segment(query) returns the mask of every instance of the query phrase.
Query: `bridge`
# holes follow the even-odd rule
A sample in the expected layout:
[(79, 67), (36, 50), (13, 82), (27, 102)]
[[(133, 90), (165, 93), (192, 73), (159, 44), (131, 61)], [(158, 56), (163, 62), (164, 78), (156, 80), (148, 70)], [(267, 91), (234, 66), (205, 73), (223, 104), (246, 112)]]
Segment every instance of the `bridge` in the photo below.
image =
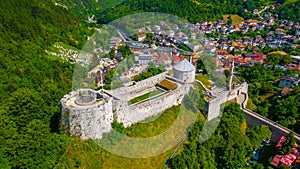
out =
[[(286, 135), (291, 132), (292, 132), (291, 130), (261, 115), (245, 108), (241, 107), (241, 109), (245, 112), (246, 116), (246, 120), (248, 125), (250, 126), (259, 125), (259, 126), (264, 125), (268, 126), (272, 132), (271, 141), (276, 142), (279, 140), (282, 135)], [(294, 136), (298, 143), (299, 141), (300, 143), (300, 135), (296, 133), (294, 133)]]
[[(261, 115), (246, 108), (247, 103), (248, 99), (248, 84), (245, 82), (238, 85), (232, 85), (232, 79), (235, 78), (233, 70), (234, 68), (234, 63), (233, 61), (230, 73), (227, 89), (214, 89), (210, 90), (205, 87), (202, 82), (198, 81), (204, 89), (205, 91), (204, 93), (209, 96), (213, 96), (212, 100), (208, 101), (207, 120), (209, 121), (215, 118), (220, 116), (221, 109), (221, 105), (227, 102), (232, 100), (236, 100), (238, 104), (240, 104), (241, 108), (246, 115), (247, 126), (251, 126), (258, 125), (258, 126), (265, 125), (269, 127), (272, 132), (271, 141), (276, 142), (279, 140), (282, 135), (286, 135), (293, 131)], [(295, 138), (300, 144), (300, 134), (294, 133)]]

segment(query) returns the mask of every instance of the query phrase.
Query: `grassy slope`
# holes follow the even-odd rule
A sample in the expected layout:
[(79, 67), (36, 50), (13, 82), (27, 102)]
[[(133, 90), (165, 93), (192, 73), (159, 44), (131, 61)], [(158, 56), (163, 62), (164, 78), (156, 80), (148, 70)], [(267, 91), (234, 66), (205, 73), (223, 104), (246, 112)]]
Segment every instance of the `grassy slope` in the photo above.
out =
[(150, 123), (146, 123), (140, 122), (142, 123), (138, 123), (126, 129), (125, 130), (125, 134), (131, 137), (151, 137), (159, 134), (168, 129), (175, 121), (178, 115), (178, 109), (179, 107), (174, 108), (176, 109), (172, 108), (168, 109), (158, 116), (147, 118), (144, 122), (148, 122)]
[(159, 90), (155, 90), (153, 91), (152, 91), (137, 97), (130, 100), (129, 103), (132, 104), (136, 103), (143, 100), (148, 99), (150, 97), (152, 97), (161, 93), (163, 92)]
[(128, 158), (119, 156), (106, 151), (101, 148), (96, 144), (92, 141), (82, 141), (77, 138), (73, 138), (68, 147), (66, 154), (63, 156), (62, 163), (59, 163), (56, 168), (69, 169), (77, 168), (86, 169), (117, 169), (127, 167), (125, 168), (132, 169), (148, 168), (150, 169), (163, 168), (165, 162), (173, 151), (173, 149), (165, 153), (158, 156), (147, 158)]
[[(241, 17), (241, 16), (234, 14), (235, 15), (231, 15), (232, 23), (234, 25), (236, 25), (244, 22), (244, 18)], [(223, 18), (226, 22), (228, 19), (229, 15), (223, 15)]]
[[(125, 167), (131, 169), (139, 169), (144, 168), (153, 169), (162, 168), (169, 157), (170, 157), (174, 150), (173, 148), (166, 152), (157, 156), (148, 158), (128, 158), (119, 156), (108, 152), (101, 148), (95, 143), (92, 141), (82, 141), (77, 138), (73, 138), (68, 147), (66, 153), (61, 161), (56, 168), (76, 168), (76, 166), (80, 166), (80, 168), (114, 169), (123, 168)], [(131, 137), (149, 137), (157, 135), (168, 129), (173, 123), (176, 119), (178, 115), (179, 106), (173, 107), (165, 111), (164, 113), (157, 117), (149, 118), (147, 120), (152, 121), (148, 123), (138, 123), (126, 129), (125, 130), (125, 134)], [(199, 120), (205, 120), (202, 114), (198, 116)], [(182, 120), (188, 120), (187, 118)]]
[(195, 78), (200, 81), (205, 85), (205, 87), (209, 89), (211, 87), (211, 83), (209, 77), (210, 76), (204, 75), (196, 75), (196, 77)]

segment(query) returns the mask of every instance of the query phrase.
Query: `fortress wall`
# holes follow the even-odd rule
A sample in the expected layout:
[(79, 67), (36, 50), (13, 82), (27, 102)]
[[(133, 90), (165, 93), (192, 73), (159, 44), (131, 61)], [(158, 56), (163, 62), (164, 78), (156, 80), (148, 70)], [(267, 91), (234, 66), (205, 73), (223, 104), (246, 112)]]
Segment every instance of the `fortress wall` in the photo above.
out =
[(228, 92), (226, 91), (224, 91), (220, 93), (217, 98), (214, 99), (208, 102), (208, 107), (207, 120), (209, 121), (219, 116), (220, 114), (221, 107), (220, 106), (224, 103), (226, 102), (226, 97), (228, 94)]
[(241, 84), (235, 88), (230, 91), (227, 97), (227, 101), (233, 100), (233, 99), (237, 98), (237, 96), (243, 93), (244, 93), (246, 94), (248, 90), (248, 87), (247, 83), (243, 83)]
[(167, 75), (166, 78), (166, 79), (177, 83), (182, 85), (186, 84), (184, 82), (171, 76)]
[(69, 93), (63, 96), (63, 97), (60, 101), (63, 108), (66, 107), (67, 107), (66, 102), (68, 99), (69, 98), (73, 96), (78, 95), (78, 91), (73, 91)]
[(230, 91), (227, 91), (226, 99), (225, 103), (227, 101), (230, 101), (236, 99), (236, 98), (238, 95), (238, 89), (237, 88)]
[(237, 103), (241, 105), (243, 107), (241, 108), (246, 108), (248, 100), (248, 94), (246, 93), (241, 93), (241, 94), (237, 96)]
[(114, 99), (113, 102), (112, 109), (114, 117), (115, 120), (119, 123), (123, 123), (125, 116), (126, 112), (128, 112), (128, 102), (123, 100), (118, 100)]
[(247, 83), (243, 83), (241, 84), (234, 89), (233, 90), (231, 94), (233, 95), (229, 95), (227, 101), (231, 100), (235, 98), (236, 98), (238, 104), (239, 104), (244, 107), (247, 105), (248, 97), (248, 85)]
[(111, 124), (113, 120), (112, 105), (112, 98), (105, 98), (105, 103), (100, 103), (90, 107), (86, 106), (79, 108), (78, 107), (66, 106), (65, 102), (67, 98), (75, 95), (79, 93), (75, 91), (68, 94), (61, 100), (62, 106), (62, 122), (64, 130), (70, 131), (70, 136), (80, 136), (81, 139), (101, 139), (104, 132), (110, 132), (111, 128), (112, 128)]
[(246, 108), (248, 100), (248, 85), (245, 81), (242, 85), (243, 85), (242, 88), (241, 95), (239, 95), (243, 97), (238, 97), (237, 100), (238, 104), (242, 104), (240, 105), (244, 108)]
[(130, 98), (137, 97), (137, 94), (138, 92), (154, 86), (158, 83), (164, 79), (165, 79), (167, 72), (163, 72), (163, 73), (156, 75), (141, 81), (137, 82), (136, 83), (135, 85), (127, 87), (123, 87), (109, 91), (105, 91), (107, 92), (114, 96), (115, 96), (123, 100), (127, 100), (127, 102)]
[(226, 102), (235, 99), (237, 99), (237, 103), (245, 105), (246, 103), (247, 105), (248, 94), (247, 96), (248, 87), (247, 83), (243, 83), (230, 91), (224, 91), (218, 94), (218, 97), (214, 99), (208, 103), (208, 113), (207, 117), (208, 121), (217, 117), (220, 115), (220, 105), (221, 105)]
[(188, 85), (184, 85), (177, 89), (159, 97), (150, 100), (139, 104), (133, 105), (131, 105), (124, 109), (119, 109), (118, 116), (122, 118), (122, 122), (124, 126), (124, 127), (128, 127), (137, 122), (144, 120), (149, 117), (158, 115), (158, 114), (162, 112), (166, 109), (172, 107), (173, 105), (180, 104), (185, 94), (189, 92), (191, 85), (186, 84)]

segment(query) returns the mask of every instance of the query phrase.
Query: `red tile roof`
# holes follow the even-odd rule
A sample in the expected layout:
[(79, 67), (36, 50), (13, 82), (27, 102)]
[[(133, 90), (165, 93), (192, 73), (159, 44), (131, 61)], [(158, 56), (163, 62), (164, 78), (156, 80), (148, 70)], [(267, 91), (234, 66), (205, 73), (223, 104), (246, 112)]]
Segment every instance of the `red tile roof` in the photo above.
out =
[(275, 157), (274, 157), (272, 162), (271, 163), (273, 166), (278, 167), (279, 167), (281, 158), (282, 158), (282, 155), (275, 155)]
[(180, 61), (184, 59), (180, 56), (177, 56), (177, 55), (173, 57), (174, 62), (175, 61)]
[(240, 58), (236, 57), (232, 59), (234, 59), (234, 62), (239, 63), (241, 62)]
[(216, 50), (216, 53), (220, 55), (225, 55), (229, 53), (225, 50)]
[(286, 94), (290, 91), (289, 90), (286, 86), (281, 92), (282, 95), (288, 95)]
[(276, 146), (277, 147), (281, 147), (283, 142), (287, 139), (283, 136), (282, 136), (278, 142)]
[(282, 32), (285, 31), (281, 28), (277, 28), (276, 31), (280, 31)]
[(283, 51), (276, 51), (268, 53), (269, 54), (274, 54), (287, 55), (287, 53)]
[(147, 35), (145, 34), (139, 34), (136, 36), (141, 37), (145, 37)]
[(250, 20), (246, 20), (246, 22), (258, 22), (258, 20), (248, 19)]
[(287, 154), (289, 155), (285, 155), (281, 158), (280, 162), (287, 167), (290, 167), (295, 160), (296, 160), (297, 156), (293, 154)]

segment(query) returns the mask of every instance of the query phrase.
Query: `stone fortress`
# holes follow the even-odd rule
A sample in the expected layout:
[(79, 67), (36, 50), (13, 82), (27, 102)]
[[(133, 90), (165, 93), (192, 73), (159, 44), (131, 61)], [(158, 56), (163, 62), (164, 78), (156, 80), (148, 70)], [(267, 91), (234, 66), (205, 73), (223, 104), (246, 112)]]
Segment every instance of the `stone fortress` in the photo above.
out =
[[(188, 94), (193, 85), (195, 77), (195, 68), (191, 63), (186, 60), (184, 60), (173, 66), (175, 77), (168, 76), (167, 71), (138, 82), (129, 86), (125, 86), (112, 90), (103, 90), (95, 91), (91, 89), (81, 89), (68, 93), (61, 99), (62, 111), (62, 128), (70, 133), (71, 136), (80, 136), (81, 139), (101, 139), (104, 132), (109, 132), (112, 128), (112, 123), (115, 119), (118, 123), (122, 123), (124, 127), (128, 127), (135, 123), (142, 121), (149, 117), (157, 115), (167, 109), (182, 102), (184, 95)], [(133, 99), (154, 91), (159, 91), (159, 94), (154, 95), (135, 103), (129, 103)], [(176, 85), (176, 88), (169, 89), (169, 88), (160, 84), (162, 81), (166, 81), (170, 84)]]
[(211, 94), (209, 95), (213, 98), (211, 100), (207, 102), (208, 106), (207, 115), (207, 120), (209, 121), (220, 116), (221, 109), (221, 105), (229, 101), (236, 100), (237, 103), (241, 105), (242, 108), (246, 108), (247, 103), (248, 99), (248, 86), (247, 82), (242, 82), (244, 83), (239, 82), (239, 84), (237, 83), (233, 83), (233, 78), (236, 78), (237, 81), (239, 81), (234, 75), (234, 62), (233, 60), (231, 67), (230, 74), (228, 80), (228, 85), (224, 88), (215, 88), (211, 90), (213, 91), (206, 91)]
[[(149, 117), (155, 116), (167, 109), (182, 102), (184, 96), (188, 94), (193, 85), (192, 83), (195, 81), (195, 68), (191, 63), (185, 60), (173, 65), (174, 77), (168, 76), (167, 71), (128, 86), (124, 86), (113, 90), (104, 90), (96, 91), (89, 89), (81, 89), (68, 93), (61, 99), (62, 111), (62, 128), (70, 133), (71, 136), (80, 136), (81, 139), (101, 139), (104, 133), (111, 131), (113, 119), (122, 124), (124, 127), (128, 127)], [(236, 99), (238, 103), (244, 106), (246, 105), (248, 96), (247, 94), (248, 86), (245, 82), (239, 85), (232, 85), (233, 71), (234, 63), (233, 63), (229, 79), (229, 83), (226, 89), (215, 89), (206, 92), (210, 93), (211, 100), (207, 102), (208, 106), (207, 113), (207, 120), (209, 121), (220, 116), (220, 105), (231, 100)], [(137, 102), (131, 103), (132, 100), (154, 91), (159, 91), (159, 93)], [(165, 86), (161, 85), (161, 81), (166, 81), (177, 86), (171, 89)]]
[(102, 138), (102, 133), (109, 132), (112, 128), (111, 124), (113, 120), (113, 114), (112, 109), (113, 99), (108, 95), (104, 93), (100, 94), (101, 93), (90, 89), (81, 89), (76, 91), (73, 91), (66, 95), (61, 99), (62, 111), (62, 128), (68, 132), (73, 136), (79, 136), (83, 139), (96, 138)]

